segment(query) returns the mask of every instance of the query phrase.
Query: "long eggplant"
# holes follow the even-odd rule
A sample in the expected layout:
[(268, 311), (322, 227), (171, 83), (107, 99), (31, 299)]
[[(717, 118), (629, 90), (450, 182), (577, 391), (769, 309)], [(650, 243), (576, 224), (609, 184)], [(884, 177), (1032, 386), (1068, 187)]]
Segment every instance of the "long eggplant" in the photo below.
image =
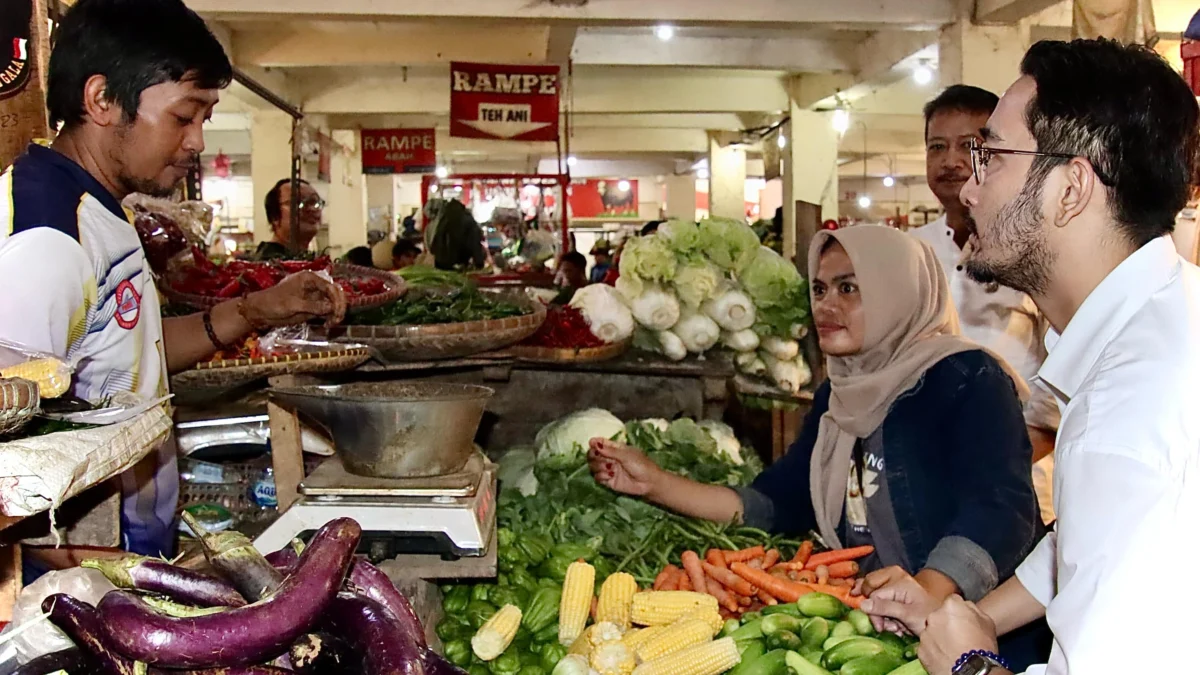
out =
[(316, 535), (299, 560), (295, 573), (288, 576), (274, 593), (253, 604), (203, 616), (173, 617), (157, 611), (140, 597), (125, 591), (110, 591), (98, 606), (109, 641), (124, 655), (150, 664), (171, 668), (205, 668), (238, 666), (264, 662), (279, 656), (301, 635), (310, 630), (329, 605), (341, 586), (362, 531), (354, 520), (342, 518), (328, 522)]
[(217, 533), (208, 533), (190, 512), (184, 510), (180, 516), (197, 537), (210, 564), (227, 579), (228, 579), (247, 601), (256, 602), (277, 589), (283, 581), (283, 574), (276, 570), (254, 546), (251, 540), (239, 533), (232, 531)]
[(48, 675), (62, 671), (66, 671), (72, 675), (92, 675), (99, 672), (95, 665), (91, 663), (86, 654), (79, 647), (72, 647), (67, 649), (45, 654), (29, 661), (12, 672), (11, 675)]
[(117, 587), (165, 595), (178, 602), (203, 607), (237, 607), (245, 605), (246, 601), (235, 587), (219, 578), (182, 568), (161, 560), (138, 555), (128, 555), (116, 558), (86, 559), (80, 563), (80, 567), (98, 569)]
[(360, 672), (364, 675), (425, 675), (424, 659), (426, 650), (421, 649), (393, 615), (381, 605), (373, 600), (351, 592), (340, 592), (328, 607), (326, 624), (330, 632), (347, 641), (362, 658), (362, 668)]
[(328, 633), (321, 632), (303, 635), (289, 648), (289, 656), (294, 672), (304, 675), (359, 675), (362, 667), (362, 657), (355, 653), (345, 641)]
[(409, 601), (395, 586), (388, 576), (381, 570), (363, 558), (357, 558), (353, 564), (347, 580), (352, 589), (379, 603), (394, 615), (405, 632), (412, 636), (421, 649), (427, 649), (427, 644), (424, 629)]

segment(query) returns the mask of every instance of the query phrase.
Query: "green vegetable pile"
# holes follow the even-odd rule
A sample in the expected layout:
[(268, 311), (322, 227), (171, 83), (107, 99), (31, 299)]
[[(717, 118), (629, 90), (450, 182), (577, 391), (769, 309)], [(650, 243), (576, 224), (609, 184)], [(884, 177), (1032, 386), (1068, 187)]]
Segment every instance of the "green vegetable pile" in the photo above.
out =
[[(539, 433), (539, 451), (535, 462), (530, 450), (513, 450), (501, 461), (498, 506), (498, 577), (496, 582), (444, 586), (444, 618), (437, 628), (449, 660), (477, 675), (547, 675), (567, 651), (558, 644), (557, 624), (560, 590), (568, 565), (581, 558), (595, 566), (597, 588), (612, 572), (631, 572), (643, 588), (651, 584), (656, 573), (669, 561), (678, 564), (681, 551), (711, 548), (740, 549), (755, 545), (779, 548), (789, 558), (800, 543), (751, 528), (685, 518), (642, 501), (617, 494), (597, 484), (590, 473), (581, 440), (596, 435), (633, 442), (664, 468), (702, 481), (733, 486), (748, 485), (763, 468), (752, 450), (734, 459), (702, 427), (691, 420), (649, 420), (623, 425), (605, 411), (593, 410), (566, 417)], [(507, 603), (521, 607), (524, 616), (516, 639), (503, 655), (487, 664), (472, 655), (470, 637), (495, 611)]]
[(409, 290), (406, 296), (389, 305), (365, 311), (352, 316), (350, 322), (359, 325), (379, 325), (383, 326), (443, 324), (507, 318), (528, 314), (530, 310), (517, 304), (493, 298), (482, 292), (470, 278), (460, 273), (423, 266), (412, 266), (398, 272), (405, 280)]
[(926, 671), (916, 659), (917, 639), (886, 633), (876, 633), (868, 616), (860, 610), (852, 610), (835, 597), (821, 593), (809, 593), (793, 603), (776, 605), (727, 621), (720, 637), (733, 637), (741, 652), (742, 662), (730, 671), (730, 675), (897, 675), (926, 675)]

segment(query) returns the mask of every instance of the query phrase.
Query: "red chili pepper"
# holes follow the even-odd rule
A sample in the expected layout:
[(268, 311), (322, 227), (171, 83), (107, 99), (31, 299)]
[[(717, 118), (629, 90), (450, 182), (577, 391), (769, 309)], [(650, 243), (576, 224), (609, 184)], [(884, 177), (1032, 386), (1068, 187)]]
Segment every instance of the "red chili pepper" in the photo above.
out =
[(555, 348), (579, 348), (598, 347), (606, 344), (593, 334), (585, 318), (577, 309), (570, 307), (550, 307), (545, 321), (536, 333), (524, 342), (528, 345)]
[(217, 293), (217, 297), (226, 298), (230, 298), (238, 296), (241, 290), (241, 283), (238, 279), (234, 279), (221, 288)]

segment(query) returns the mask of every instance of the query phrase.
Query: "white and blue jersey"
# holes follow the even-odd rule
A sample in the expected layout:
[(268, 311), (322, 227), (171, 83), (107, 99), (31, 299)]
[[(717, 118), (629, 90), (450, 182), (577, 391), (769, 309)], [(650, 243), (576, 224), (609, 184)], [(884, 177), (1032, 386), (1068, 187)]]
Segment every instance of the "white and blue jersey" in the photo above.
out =
[[(87, 171), (58, 152), (35, 144), (0, 176), (0, 290), (0, 338), (55, 355), (75, 364), (74, 395), (93, 402), (120, 392), (134, 392), (145, 398), (160, 398), (167, 390), (160, 307), (154, 281), (135, 228), (120, 203)], [(139, 554), (154, 555), (172, 550), (178, 479), (173, 443), (168, 443), (122, 475), (122, 547)]]

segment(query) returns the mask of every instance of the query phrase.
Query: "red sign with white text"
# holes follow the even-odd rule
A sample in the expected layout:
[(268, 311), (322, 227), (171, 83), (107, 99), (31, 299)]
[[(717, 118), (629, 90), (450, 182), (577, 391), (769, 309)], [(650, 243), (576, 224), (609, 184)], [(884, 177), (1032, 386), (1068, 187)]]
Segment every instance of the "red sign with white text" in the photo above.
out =
[(612, 179), (600, 179), (572, 180), (569, 197), (570, 216), (575, 219), (639, 220), (638, 180)]
[(479, 64), (454, 62), (451, 67), (450, 135), (454, 137), (524, 141), (556, 141), (559, 133), (559, 66)]
[(362, 152), (362, 165), (364, 174), (382, 174), (433, 173), (437, 166), (435, 129), (365, 129), (361, 130)]

